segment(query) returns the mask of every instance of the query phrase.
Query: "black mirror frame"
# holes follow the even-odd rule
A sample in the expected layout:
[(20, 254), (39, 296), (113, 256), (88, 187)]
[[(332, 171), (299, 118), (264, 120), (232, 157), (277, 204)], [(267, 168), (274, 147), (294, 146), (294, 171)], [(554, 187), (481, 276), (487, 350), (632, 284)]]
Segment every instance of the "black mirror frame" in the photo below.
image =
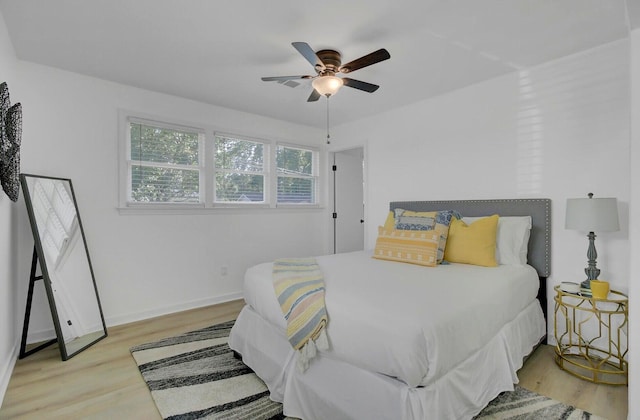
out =
[[(106, 338), (108, 334), (96, 283), (94, 272), (80, 215), (72, 182), (70, 178), (65, 178), (28, 174), (21, 174), (20, 179), (34, 240), (34, 255), (31, 270), (31, 281), (43, 279), (50, 308), (58, 344), (62, 360), (66, 361), (99, 341)], [(26, 177), (56, 180), (68, 182), (77, 216), (78, 226), (81, 234), (99, 312), (103, 329), (103, 335), (88, 343), (72, 353), (68, 353), (61, 327), (47, 265), (37, 225)], [(30, 313), (33, 285), (31, 284), (27, 304), (23, 333), (23, 340), (21, 352), (21, 359), (25, 345)], [(41, 276), (35, 278), (36, 257), (40, 264)], [(26, 356), (45, 347), (56, 340), (51, 341), (23, 355)]]

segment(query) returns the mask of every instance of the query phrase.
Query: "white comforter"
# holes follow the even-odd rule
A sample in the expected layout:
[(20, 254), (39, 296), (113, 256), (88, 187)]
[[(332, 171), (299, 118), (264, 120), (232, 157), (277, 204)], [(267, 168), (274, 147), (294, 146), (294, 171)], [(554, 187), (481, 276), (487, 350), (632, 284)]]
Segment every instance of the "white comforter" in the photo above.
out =
[[(536, 298), (539, 282), (535, 268), (528, 266), (502, 266), (490, 268), (459, 264), (442, 265), (433, 268), (373, 259), (370, 252), (361, 251), (317, 257), (327, 286), (325, 298), (329, 321), (327, 329), (331, 347), (323, 355), (345, 361), (365, 369), (398, 378), (411, 386), (428, 385), (486, 344), (506, 324)], [(272, 284), (272, 263), (265, 263), (250, 268), (245, 275), (244, 292), (245, 301), (264, 318), (275, 326), (286, 329), (286, 324), (276, 299)]]

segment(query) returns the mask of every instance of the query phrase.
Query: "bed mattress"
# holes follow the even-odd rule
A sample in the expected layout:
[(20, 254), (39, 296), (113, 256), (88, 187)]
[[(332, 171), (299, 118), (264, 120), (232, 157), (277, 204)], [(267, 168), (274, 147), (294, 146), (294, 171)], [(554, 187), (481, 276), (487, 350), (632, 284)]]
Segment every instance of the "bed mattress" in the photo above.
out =
[[(535, 269), (527, 265), (517, 266), (480, 267), (462, 264), (440, 265), (434, 268), (373, 259), (369, 250), (317, 257), (326, 285), (325, 299), (329, 320), (327, 331), (330, 342), (330, 350), (321, 352), (322, 358), (343, 362), (370, 372), (396, 378), (411, 387), (430, 385), (493, 341), (500, 331), (536, 300), (539, 283)], [(245, 275), (244, 292), (245, 301), (258, 316), (283, 334), (286, 325), (272, 286), (272, 263), (265, 263), (250, 268)]]
[(481, 348), (441, 377), (424, 387), (411, 387), (401, 381), (320, 354), (310, 365), (308, 370), (302, 373), (296, 367), (297, 352), (293, 350), (281, 328), (266, 320), (248, 305), (243, 308), (229, 337), (229, 346), (241, 354), (244, 362), (264, 381), (269, 389), (271, 399), (283, 403), (284, 415), (309, 420), (374, 418), (379, 419), (470, 419), (482, 410), (500, 392), (513, 390), (513, 384), (518, 382), (516, 372), (522, 366), (524, 357), (530, 353), (545, 333), (545, 322), (537, 299), (529, 305)]

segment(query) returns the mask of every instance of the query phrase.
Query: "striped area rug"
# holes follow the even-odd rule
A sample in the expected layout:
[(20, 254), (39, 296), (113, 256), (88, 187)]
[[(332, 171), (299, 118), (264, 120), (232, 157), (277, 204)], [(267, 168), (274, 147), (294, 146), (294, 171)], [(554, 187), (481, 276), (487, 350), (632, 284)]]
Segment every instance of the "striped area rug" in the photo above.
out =
[(181, 335), (134, 347), (130, 349), (160, 413), (164, 419), (284, 419), (281, 404), (271, 401), (266, 385), (243, 363), (235, 358), (227, 343), (229, 332), (234, 322), (230, 321)]
[(482, 420), (504, 420), (508, 419), (521, 420), (537, 420), (541, 419), (566, 420), (606, 420), (603, 418), (595, 415), (525, 389), (516, 385), (515, 390), (511, 392), (503, 392), (497, 397), (477, 416), (473, 419)]
[[(265, 384), (245, 365), (234, 357), (227, 344), (229, 332), (234, 322), (230, 321), (177, 336), (130, 348), (131, 352), (163, 418), (168, 419), (239, 419), (253, 420), (286, 419), (282, 412), (281, 404), (271, 401)], [(604, 419), (516, 386), (516, 391), (502, 393), (475, 418), (485, 420), (517, 419), (521, 420)]]

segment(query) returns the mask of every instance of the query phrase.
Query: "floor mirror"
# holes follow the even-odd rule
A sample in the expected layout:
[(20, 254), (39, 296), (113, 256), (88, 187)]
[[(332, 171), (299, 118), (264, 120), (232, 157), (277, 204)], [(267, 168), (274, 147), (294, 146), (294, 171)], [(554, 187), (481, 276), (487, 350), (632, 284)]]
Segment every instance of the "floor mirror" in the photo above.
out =
[[(107, 336), (107, 332), (86, 240), (72, 184), (71, 179), (25, 174), (21, 174), (20, 178), (34, 239), (34, 248), (20, 354), (21, 359), (49, 345), (58, 342), (62, 360), (67, 360)], [(51, 311), (56, 337), (27, 351), (27, 334), (35, 283), (43, 281)]]

